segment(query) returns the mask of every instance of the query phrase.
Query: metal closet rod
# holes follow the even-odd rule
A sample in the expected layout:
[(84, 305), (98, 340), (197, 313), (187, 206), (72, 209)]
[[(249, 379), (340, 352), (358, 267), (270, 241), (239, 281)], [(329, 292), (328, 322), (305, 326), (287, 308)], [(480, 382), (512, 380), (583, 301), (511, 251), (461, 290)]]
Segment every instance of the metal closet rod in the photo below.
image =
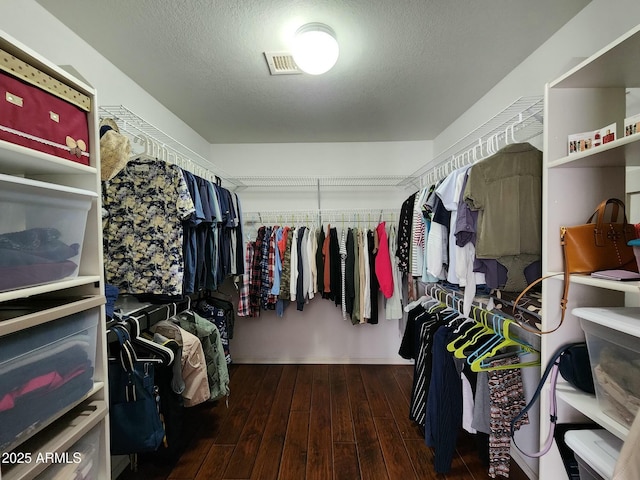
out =
[(285, 223), (289, 221), (296, 223), (304, 222), (321, 224), (323, 221), (343, 223), (348, 222), (370, 222), (386, 220), (394, 221), (396, 217), (399, 213), (397, 209), (359, 209), (320, 209), (298, 210), (263, 210), (259, 212), (243, 212), (245, 224), (250, 225), (255, 225), (259, 223)]
[[(474, 316), (477, 311), (486, 312), (499, 321), (500, 329), (502, 329), (505, 320), (512, 320), (509, 324), (509, 333), (511, 338), (529, 346), (538, 351), (541, 349), (541, 339), (539, 335), (530, 332), (524, 329), (517, 321), (514, 317), (502, 311), (489, 310), (480, 302), (474, 301), (472, 305), (472, 318), (479, 320)], [(459, 313), (462, 313), (462, 305), (464, 301), (464, 296), (462, 292), (458, 292), (446, 288), (440, 284), (431, 284), (425, 287), (425, 293), (431, 297), (438, 300)]]

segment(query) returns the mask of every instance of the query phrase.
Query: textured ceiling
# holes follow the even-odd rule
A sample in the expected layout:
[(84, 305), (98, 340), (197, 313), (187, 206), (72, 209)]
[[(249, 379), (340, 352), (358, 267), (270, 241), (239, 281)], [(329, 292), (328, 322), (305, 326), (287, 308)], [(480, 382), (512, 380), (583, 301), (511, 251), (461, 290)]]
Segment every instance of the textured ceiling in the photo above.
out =
[[(37, 0), (52, 13), (211, 143), (314, 142), (427, 140), (435, 137), (589, 2), (585, 0), (335, 0), (319, 1), (285, 0)], [(326, 23), (336, 31), (341, 50), (337, 65), (326, 75), (270, 76), (263, 51), (289, 51), (288, 42), (299, 25), (314, 21)]]

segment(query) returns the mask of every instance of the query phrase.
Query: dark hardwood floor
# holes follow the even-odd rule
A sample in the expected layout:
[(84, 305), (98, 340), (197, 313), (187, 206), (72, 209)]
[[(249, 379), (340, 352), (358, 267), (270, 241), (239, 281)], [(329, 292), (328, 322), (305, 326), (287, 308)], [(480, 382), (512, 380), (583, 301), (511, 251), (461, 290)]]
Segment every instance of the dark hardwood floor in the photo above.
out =
[[(471, 435), (461, 431), (450, 474), (436, 475), (433, 470), (433, 451), (425, 445), (419, 428), (408, 419), (413, 367), (385, 365), (232, 365), (231, 370), (231, 394), (227, 405), (221, 401), (215, 406), (205, 404), (185, 410), (185, 431), (190, 438), (188, 446), (178, 461), (170, 465), (144, 458), (140, 459), (137, 473), (127, 470), (120, 476), (120, 480), (221, 480), (232, 479), (329, 480), (386, 479), (390, 480), (431, 479), (488, 479), (487, 469), (479, 458)], [(528, 478), (512, 460), (510, 479), (518, 480)]]

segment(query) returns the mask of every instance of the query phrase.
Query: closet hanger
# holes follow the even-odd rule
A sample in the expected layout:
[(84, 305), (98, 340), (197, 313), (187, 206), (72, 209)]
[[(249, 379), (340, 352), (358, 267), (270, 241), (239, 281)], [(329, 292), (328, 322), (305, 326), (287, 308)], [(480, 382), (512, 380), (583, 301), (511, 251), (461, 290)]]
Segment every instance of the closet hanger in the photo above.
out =
[[(461, 335), (457, 337), (447, 344), (447, 350), (450, 352), (456, 352), (459, 350), (461, 352), (474, 341), (477, 337), (488, 329), (486, 316), (487, 316), (489, 312), (481, 310), (476, 310), (480, 315), (480, 319), (476, 318), (472, 321), (476, 322), (472, 326)], [(465, 357), (456, 357), (460, 359)]]
[[(500, 341), (487, 351), (473, 360), (470, 364), (471, 370), (476, 372), (512, 368), (516, 368), (540, 365), (540, 353), (531, 346), (525, 343), (512, 339), (510, 335), (510, 326), (516, 323), (509, 319), (504, 319), (502, 326), (499, 331)], [(503, 358), (526, 354), (537, 354), (537, 358), (519, 363), (492, 367), (490, 362)], [(496, 355), (499, 351), (513, 346), (517, 350), (512, 350), (500, 355)]]
[(404, 312), (408, 312), (420, 305), (423, 305), (423, 302), (430, 300), (430, 296), (424, 295), (422, 296), (416, 300), (411, 302), (404, 307)]
[[(117, 321), (112, 324), (108, 330), (107, 328), (107, 334), (113, 332), (114, 336), (116, 334), (116, 330), (120, 329), (127, 334), (133, 344), (133, 335), (130, 331), (130, 327), (129, 324), (122, 321)], [(142, 361), (147, 362), (155, 363), (159, 365), (166, 365), (165, 358), (156, 356), (146, 357), (140, 356), (136, 350), (136, 355), (137, 359)], [(116, 360), (116, 356), (109, 355), (108, 358), (110, 360)], [(115, 345), (116, 342), (109, 342), (109, 345)]]
[(501, 332), (501, 322), (500, 317), (492, 313), (491, 316), (491, 327), (486, 336), (484, 334), (480, 336), (474, 344), (475, 348), (472, 350), (468, 349), (462, 351), (469, 365), (478, 358), (484, 356), (494, 348), (497, 344), (501, 343), (504, 338)]
[[(138, 346), (147, 352), (157, 356), (162, 359), (164, 365), (171, 365), (174, 360), (174, 353), (170, 348), (163, 346), (143, 337), (138, 318), (131, 316), (125, 318), (125, 322), (130, 326), (130, 334), (131, 340), (134, 346)], [(147, 319), (147, 325), (149, 322), (149, 314), (146, 312), (142, 312), (143, 316)]]
[(420, 305), (424, 306), (429, 303), (429, 300), (433, 300), (433, 298), (432, 298), (427, 295), (422, 296), (416, 300), (407, 304), (404, 308), (404, 312), (409, 312), (415, 308)]
[(144, 144), (144, 151), (141, 153), (137, 153), (133, 155), (133, 158), (143, 161), (148, 160), (157, 160), (156, 153), (155, 144), (149, 136), (145, 135), (140, 135), (139, 137), (141, 140), (143, 146)]
[(453, 308), (453, 309), (458, 315), (454, 318), (450, 320), (447, 324), (448, 327), (452, 327), (461, 320), (463, 321), (460, 324), (456, 326), (456, 330), (458, 328), (468, 320), (462, 313), (462, 299), (456, 297), (453, 302), (457, 302)]
[[(518, 143), (518, 142), (515, 136), (515, 126), (521, 124), (523, 120), (523, 115), (521, 111), (518, 116), (518, 120), (513, 123), (510, 127), (508, 127), (511, 131), (511, 138), (513, 143)], [(505, 131), (505, 135), (506, 137), (506, 133)]]

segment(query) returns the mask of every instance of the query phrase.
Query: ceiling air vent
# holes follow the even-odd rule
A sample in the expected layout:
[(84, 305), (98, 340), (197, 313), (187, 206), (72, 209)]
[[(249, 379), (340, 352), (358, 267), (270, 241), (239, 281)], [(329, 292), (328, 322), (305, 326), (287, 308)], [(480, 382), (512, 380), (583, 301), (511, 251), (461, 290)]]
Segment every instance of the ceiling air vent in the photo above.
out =
[(297, 66), (291, 54), (287, 52), (263, 52), (268, 65), (271, 75), (286, 75), (301, 74), (302, 72)]

